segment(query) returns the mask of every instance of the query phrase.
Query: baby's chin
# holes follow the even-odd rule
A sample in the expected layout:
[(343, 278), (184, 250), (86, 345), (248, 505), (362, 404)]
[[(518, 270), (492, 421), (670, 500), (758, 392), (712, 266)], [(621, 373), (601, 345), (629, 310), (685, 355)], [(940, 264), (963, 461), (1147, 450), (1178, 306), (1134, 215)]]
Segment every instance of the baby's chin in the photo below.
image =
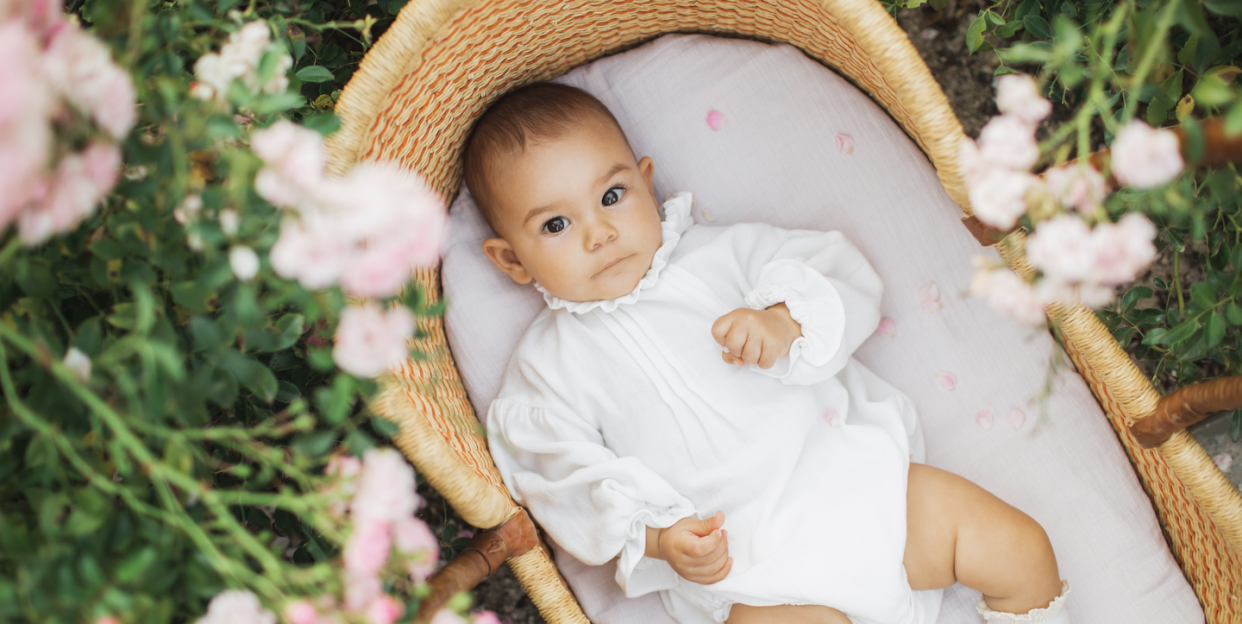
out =
[(553, 296), (566, 301), (575, 302), (588, 302), (615, 299), (633, 292), (647, 272), (646, 268), (636, 275), (618, 276), (600, 283), (592, 284), (583, 284), (576, 288), (565, 288), (561, 285), (552, 286), (541, 283), (544, 289)]

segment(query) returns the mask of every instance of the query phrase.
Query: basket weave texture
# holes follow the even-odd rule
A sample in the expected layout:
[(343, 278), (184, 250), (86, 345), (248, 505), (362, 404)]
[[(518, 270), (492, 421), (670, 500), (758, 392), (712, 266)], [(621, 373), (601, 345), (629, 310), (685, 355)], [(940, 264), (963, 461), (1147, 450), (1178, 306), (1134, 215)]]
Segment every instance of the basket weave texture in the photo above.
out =
[[(551, 78), (593, 59), (629, 48), (668, 32), (692, 32), (789, 43), (848, 78), (883, 106), (930, 158), (948, 194), (969, 214), (968, 199), (955, 157), (964, 133), (940, 88), (902, 30), (875, 0), (699, 1), (633, 0), (412, 0), (364, 60), (337, 104), (343, 127), (329, 139), (329, 170), (339, 175), (361, 160), (395, 161), (421, 173), (446, 198), (455, 196), (461, 183), (460, 153), (473, 121), (496, 97), (519, 85)], [(1242, 560), (1242, 498), (1196, 442), (1183, 431), (1155, 452), (1141, 449), (1124, 426), (1152, 412), (1159, 395), (1089, 309), (1053, 306), (1049, 311), (1069, 355), (1107, 413), (1152, 500), (1174, 554), (1204, 606), (1209, 623), (1242, 621)], [(425, 355), (384, 376), (372, 409), (401, 426), (396, 444), (469, 524), (494, 528), (516, 512), (487, 451), (485, 439), (449, 352), (441, 317), (420, 319), (421, 338), (412, 346)], [(548, 623), (588, 622), (542, 546), (508, 562)], [(1002, 256), (1022, 275), (1031, 271), (1021, 251), (1024, 236), (1018, 231), (1001, 244)], [(415, 281), (434, 298), (440, 293), (438, 268), (418, 271)]]

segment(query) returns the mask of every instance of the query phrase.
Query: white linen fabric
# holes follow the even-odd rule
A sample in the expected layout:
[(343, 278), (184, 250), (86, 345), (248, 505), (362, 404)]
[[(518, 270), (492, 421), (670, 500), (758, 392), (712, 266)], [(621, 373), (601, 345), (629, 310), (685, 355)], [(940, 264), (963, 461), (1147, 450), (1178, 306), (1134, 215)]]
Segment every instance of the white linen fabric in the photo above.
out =
[[(678, 34), (583, 66), (558, 79), (596, 94), (616, 116), (636, 153), (654, 158), (657, 196), (680, 189), (695, 191), (694, 216), (701, 223), (765, 222), (782, 228), (839, 231), (862, 251), (886, 286), (880, 313), (895, 322), (895, 333), (870, 337), (853, 356), (915, 402), (923, 430), (929, 464), (963, 475), (1034, 517), (1049, 532), (1062, 574), (1075, 588), (1066, 608), (1076, 621), (1145, 624), (1204, 621), (1196, 597), (1167, 549), (1151, 506), (1096, 401), (1047, 332), (1019, 328), (979, 301), (964, 297), (974, 254), (986, 253), (959, 223), (960, 209), (946, 196), (926, 158), (884, 111), (847, 82), (790, 46)], [(483, 415), (497, 394), (506, 366), (523, 333), (546, 304), (536, 289), (512, 283), (481, 254), (481, 241), (492, 235), (464, 189), (451, 208), (450, 243), (442, 265), (447, 331), (453, 354), (475, 408)], [(628, 600), (615, 581), (616, 565), (587, 566), (552, 544), (561, 570), (590, 619), (598, 624), (672, 623), (655, 594)], [(978, 622), (978, 593), (958, 586), (946, 589), (938, 623)], [(940, 307), (924, 311), (917, 291), (932, 282), (938, 284)], [(714, 109), (727, 118), (725, 127), (712, 131), (705, 118)], [(852, 154), (839, 150), (837, 134), (853, 137)], [(980, 412), (992, 413), (995, 425), (985, 429), (975, 423)], [(940, 382), (944, 372), (956, 378), (951, 391)]]
[[(790, 231), (759, 223), (710, 228), (692, 225), (690, 194), (680, 193), (664, 203), (663, 241), (648, 272), (631, 293), (609, 300), (571, 303), (544, 292), (548, 306), (524, 335), (486, 420), (491, 452), (514, 498), (529, 509), (553, 539), (580, 560), (600, 566), (620, 554), (615, 579), (629, 597), (657, 592), (681, 624), (725, 622), (733, 605), (830, 604), (860, 622), (933, 623), (935, 614), (918, 612), (903, 570), (906, 477), (913, 446), (916, 460), (923, 459), (914, 407), (908, 398), (849, 357), (880, 323), (881, 281), (859, 251), (837, 232)], [(687, 516), (707, 518), (723, 510), (733, 565), (726, 579), (704, 586), (679, 577), (666, 562), (644, 557), (646, 525), (662, 529)], [(741, 307), (760, 309), (784, 302), (803, 331), (788, 354), (769, 370), (728, 365), (708, 329), (717, 318)]]

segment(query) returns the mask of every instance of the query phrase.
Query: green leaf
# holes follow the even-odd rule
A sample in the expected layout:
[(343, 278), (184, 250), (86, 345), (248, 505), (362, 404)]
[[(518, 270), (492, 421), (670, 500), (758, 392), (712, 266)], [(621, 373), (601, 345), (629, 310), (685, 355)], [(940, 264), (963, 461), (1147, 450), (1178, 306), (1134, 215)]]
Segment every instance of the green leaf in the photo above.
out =
[(1204, 14), (1202, 3), (1203, 0), (1179, 0), (1177, 12), (1178, 22), (1191, 32), (1207, 37), (1213, 34)]
[(1226, 309), (1226, 317), (1230, 324), (1237, 326), (1242, 326), (1242, 306), (1239, 306), (1237, 302), (1231, 302)]
[(49, 263), (41, 258), (20, 257), (16, 267), (16, 280), (18, 285), (25, 294), (40, 299), (45, 298), (52, 294), (56, 286), (55, 278)]
[(926, 0), (907, 0), (906, 9), (913, 9), (917, 8), (928, 1)]
[(301, 314), (285, 314), (277, 323), (275, 327), (277, 334), (275, 346), (271, 351), (277, 351), (287, 349), (295, 344), (304, 331), (305, 323), (305, 317)]
[(265, 366), (254, 359), (242, 355), (234, 351), (223, 358), (220, 364), (221, 367), (233, 373), (241, 384), (249, 389), (257, 396), (267, 403), (274, 401), (279, 386), (275, 375)]
[(291, 403), (301, 396), (301, 391), (296, 385), (288, 381), (283, 380), (279, 381), (278, 390), (276, 397), (276, 402), (287, 403)]
[(200, 313), (211, 312), (215, 307), (217, 294), (213, 289), (198, 281), (191, 281), (174, 284), (170, 289), (174, 301), (193, 312)]
[(302, 434), (294, 438), (293, 444), (293, 448), (298, 451), (313, 456), (319, 456), (325, 453), (333, 447), (335, 443), (335, 433), (331, 431), (320, 431), (310, 433)]
[(1014, 14), (1014, 20), (1023, 20), (1027, 15), (1034, 14), (1038, 14), (1040, 7), (1038, 0), (1024, 0), (1017, 8)]
[(1148, 346), (1154, 346), (1163, 342), (1163, 339), (1167, 332), (1166, 328), (1156, 328), (1149, 331), (1145, 336), (1141, 343), (1142, 344)]
[(1161, 343), (1172, 346), (1180, 343), (1191, 337), (1201, 326), (1197, 319), (1191, 318), (1178, 324), (1167, 332), (1160, 341)]
[(1228, 111), (1225, 115), (1224, 128), (1225, 135), (1230, 136), (1236, 135), (1242, 131), (1242, 99), (1239, 99), (1230, 106)]
[(1179, 69), (1164, 80), (1159, 87), (1162, 92), (1171, 100), (1175, 102), (1181, 98), (1183, 93), (1184, 70)]
[(1226, 331), (1226, 322), (1224, 317), (1218, 312), (1215, 311), (1210, 314), (1206, 323), (1206, 329), (1207, 349), (1215, 348), (1223, 339)]
[(260, 115), (267, 115), (301, 107), (305, 105), (305, 98), (299, 94), (286, 92), (262, 98), (255, 103), (252, 107), (253, 111)]
[(1004, 18), (989, 10), (983, 12), (985, 18), (991, 25), (999, 27), (1005, 24)]
[(986, 20), (980, 16), (973, 21), (968, 28), (966, 34), (966, 41), (969, 53), (974, 53), (981, 47), (984, 42), (983, 34), (986, 24)]
[(1134, 327), (1119, 327), (1111, 333), (1115, 339), (1123, 348), (1129, 345), (1136, 331)]
[(353, 403), (354, 381), (352, 377), (341, 372), (334, 378), (330, 387), (317, 389), (314, 395), (316, 407), (327, 422), (333, 425), (343, 423), (349, 413)]
[(341, 123), (340, 119), (332, 112), (324, 112), (303, 118), (302, 125), (308, 128), (316, 131), (325, 136), (329, 135), (334, 132), (340, 127)]
[[(1204, 0), (1203, 4), (1208, 10), (1221, 15), (1242, 18), (1242, 0)], [(1234, 418), (1239, 418), (1236, 414)], [(1239, 438), (1234, 438), (1235, 442)]]
[(324, 67), (316, 65), (311, 65), (298, 70), (295, 75), (301, 82), (321, 83), (333, 80), (334, 76), (331, 71)]
[(1216, 289), (1206, 282), (1200, 282), (1192, 285), (1190, 289), (1191, 299), (1193, 303), (1198, 309), (1203, 310), (1210, 308), (1216, 303), (1218, 295)]
[[(1009, 22), (995, 31), (996, 35), (1004, 40), (1015, 36), (1018, 32), (1024, 28), (1024, 24), (1022, 20), (1016, 20)], [(1011, 73), (1017, 73), (1016, 71)]]
[(1154, 294), (1151, 288), (1144, 286), (1139, 286), (1130, 289), (1122, 298), (1121, 307), (1123, 312), (1131, 310), (1139, 300), (1149, 298)]
[(1232, 441), (1237, 442), (1242, 439), (1242, 409), (1236, 409), (1232, 412), (1229, 430), (1229, 434)]
[(133, 303), (119, 303), (113, 306), (113, 313), (106, 317), (109, 323), (118, 328), (128, 330), (134, 329), (137, 324), (138, 309)]
[(372, 424), (376, 431), (385, 437), (390, 438), (394, 436), (400, 431), (400, 427), (395, 423), (384, 418), (375, 417), (371, 419)]
[(1168, 117), (1169, 112), (1176, 104), (1176, 100), (1171, 100), (1162, 93), (1152, 99), (1147, 109), (1145, 119), (1149, 125), (1155, 128), (1159, 128)]
[(158, 552), (153, 548), (148, 546), (124, 558), (117, 566), (114, 572), (115, 579), (122, 584), (129, 584), (139, 579), (158, 559)]
[(1033, 13), (1023, 18), (1023, 20), (1026, 30), (1036, 37), (1044, 39), (1052, 39), (1052, 34), (1051, 29), (1047, 21), (1038, 14)]

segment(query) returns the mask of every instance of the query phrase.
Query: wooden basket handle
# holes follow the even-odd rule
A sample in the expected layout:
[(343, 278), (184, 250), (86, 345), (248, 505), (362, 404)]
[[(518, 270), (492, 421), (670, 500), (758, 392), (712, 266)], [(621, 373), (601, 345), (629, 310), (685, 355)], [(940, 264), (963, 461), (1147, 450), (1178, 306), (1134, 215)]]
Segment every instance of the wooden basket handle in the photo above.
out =
[(1141, 446), (1148, 449), (1159, 446), (1169, 439), (1173, 434), (1218, 412), (1242, 407), (1242, 375), (1235, 375), (1185, 386), (1160, 399), (1153, 413), (1131, 424), (1129, 428)]
[(414, 621), (418, 624), (426, 624), (455, 594), (473, 589), (477, 584), (500, 568), (506, 559), (524, 554), (536, 546), (539, 540), (535, 526), (525, 510), (521, 508), (518, 513), (497, 528), (477, 534), (455, 558), (434, 574), (427, 582), (431, 592), (420, 601), (419, 610)]

